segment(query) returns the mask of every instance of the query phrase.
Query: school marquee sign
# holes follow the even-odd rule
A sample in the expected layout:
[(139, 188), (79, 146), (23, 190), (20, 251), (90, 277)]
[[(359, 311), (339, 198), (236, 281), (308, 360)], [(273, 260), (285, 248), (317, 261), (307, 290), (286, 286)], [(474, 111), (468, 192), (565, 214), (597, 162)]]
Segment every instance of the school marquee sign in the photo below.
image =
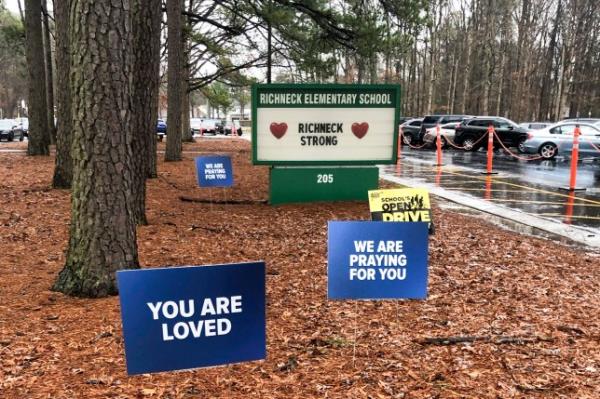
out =
[(253, 164), (282, 165), (355, 165), (396, 163), (396, 152), (400, 97), (400, 87), (396, 85), (295, 84), (259, 84), (253, 86), (252, 94), (253, 114)]

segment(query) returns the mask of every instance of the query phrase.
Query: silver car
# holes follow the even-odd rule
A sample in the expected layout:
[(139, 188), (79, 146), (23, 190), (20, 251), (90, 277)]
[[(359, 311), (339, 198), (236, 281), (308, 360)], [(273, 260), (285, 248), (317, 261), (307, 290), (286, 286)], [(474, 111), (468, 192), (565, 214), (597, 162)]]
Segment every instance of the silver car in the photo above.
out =
[[(540, 130), (529, 132), (527, 140), (524, 141), (520, 147), (523, 152), (531, 154), (538, 154), (545, 159), (553, 159), (557, 154), (568, 155), (572, 152), (573, 134), (577, 123), (573, 121), (564, 121)], [(579, 123), (581, 135), (579, 139), (579, 152), (582, 157), (600, 157), (600, 126), (586, 123)]]
[[(452, 122), (440, 126), (440, 136), (442, 147), (444, 148), (448, 146), (448, 141), (454, 142), (455, 131), (456, 127), (461, 123), (459, 122)], [(435, 146), (437, 137), (436, 126), (428, 129), (423, 137), (423, 142), (430, 146)]]

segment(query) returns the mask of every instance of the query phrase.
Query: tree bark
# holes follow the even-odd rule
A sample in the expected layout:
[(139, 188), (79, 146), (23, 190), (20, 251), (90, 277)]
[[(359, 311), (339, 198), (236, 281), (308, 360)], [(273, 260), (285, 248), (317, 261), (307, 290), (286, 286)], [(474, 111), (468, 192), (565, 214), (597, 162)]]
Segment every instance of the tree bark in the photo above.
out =
[(25, 0), (26, 53), (28, 76), (29, 135), (28, 150), (28, 155), (49, 155), (49, 139), (47, 110), (46, 83), (42, 33), (41, 10), (41, 0)]
[(181, 35), (182, 31), (181, 26), (181, 0), (168, 0), (167, 5), (168, 39), (168, 72), (167, 70), (168, 88), (167, 133), (167, 139), (165, 157), (165, 161), (177, 161), (181, 160), (182, 143), (181, 130), (181, 106), (182, 106), (180, 77), (181, 77), (182, 44)]
[[(183, 68), (182, 80), (181, 84), (182, 88), (182, 96), (181, 94), (182, 102), (182, 142), (194, 142), (193, 134), (191, 130), (190, 113), (190, 100), (189, 85), (187, 80), (187, 76), (189, 76), (189, 68)], [(183, 76), (186, 76), (185, 81)]]
[(455, 48), (455, 52), (453, 56), (452, 68), (451, 75), (450, 79), (451, 79), (449, 92), (449, 96), (448, 111), (450, 114), (454, 114), (456, 97), (457, 86), (458, 64), (458, 54), (456, 54), (456, 46)]
[(551, 113), (551, 96), (547, 95), (552, 91), (552, 79), (553, 63), (556, 57), (557, 39), (560, 22), (562, 11), (562, 0), (558, 0), (558, 2), (552, 29), (550, 36), (550, 42), (546, 52), (544, 72), (541, 78), (541, 87), (539, 99), (539, 109), (538, 116), (539, 120), (548, 120)]
[[(268, 84), (272, 83), (272, 52), (272, 26), (270, 20), (267, 20), (267, 70), (266, 79)], [(270, 14), (268, 18), (271, 18)]]
[[(182, 56), (181, 79), (182, 118), (182, 142), (194, 142), (190, 124), (190, 94), (189, 90), (190, 68), (190, 54), (189, 35), (192, 28), (192, 24), (189, 17), (182, 19), (186, 22), (183, 30), (182, 28)], [(192, 14), (193, 10), (194, 0), (189, 0), (188, 7), (188, 14)]]
[(159, 80), (160, 44), (161, 0), (132, 0), (132, 13), (133, 51), (134, 57), (133, 61), (132, 122), (133, 161), (133, 196), (131, 197), (134, 220), (137, 224), (146, 225), (147, 221), (145, 209), (146, 195), (146, 181), (151, 167), (150, 162), (156, 151), (156, 126), (158, 115), (158, 98)]
[(47, 109), (48, 129), (51, 143), (56, 143), (56, 133), (57, 135), (54, 119), (54, 89), (53, 72), (52, 49), (48, 11), (47, 4), (47, 0), (42, 0), (43, 22), (43, 41), (44, 47), (45, 67), (46, 85)]
[(69, 295), (87, 297), (100, 297), (117, 294), (116, 270), (139, 268), (136, 239), (136, 228), (131, 210), (132, 182), (131, 94), (132, 82), (132, 37), (130, 3), (126, 0), (117, 2), (109, 0), (78, 0), (73, 2), (71, 10), (71, 80), (73, 108), (73, 153), (74, 170), (70, 237), (65, 266), (58, 276), (53, 289)]
[(73, 169), (71, 153), (72, 133), (71, 93), (69, 80), (70, 66), (70, 61), (69, 16), (71, 0), (55, 0), (54, 5), (55, 27), (56, 36), (55, 43), (56, 53), (55, 57), (57, 68), (56, 67), (57, 105), (57, 127), (56, 148), (55, 167), (53, 179), (53, 188), (71, 188)]
[(466, 31), (466, 41), (465, 62), (463, 70), (463, 81), (462, 88), (463, 86), (462, 95), (461, 110), (461, 114), (466, 114), (468, 107), (468, 96), (470, 93), (469, 81), (470, 71), (471, 45), (470, 33)]

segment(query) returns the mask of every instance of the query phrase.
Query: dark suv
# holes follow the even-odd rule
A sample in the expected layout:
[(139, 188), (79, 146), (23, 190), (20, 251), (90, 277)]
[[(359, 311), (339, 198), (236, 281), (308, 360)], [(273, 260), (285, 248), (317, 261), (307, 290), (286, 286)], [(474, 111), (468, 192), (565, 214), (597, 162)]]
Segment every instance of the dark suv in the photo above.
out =
[[(464, 147), (468, 151), (475, 151), (487, 144), (487, 140), (483, 138), (487, 133), (489, 125), (493, 125), (496, 132), (502, 143), (507, 147), (519, 147), (520, 144), (527, 139), (528, 131), (514, 122), (508, 119), (500, 117), (477, 117), (465, 120), (456, 128), (454, 140), (456, 144)], [(500, 145), (496, 137), (494, 137), (494, 146), (497, 147)]]
[(434, 127), (438, 124), (441, 125), (453, 122), (460, 122), (468, 118), (472, 118), (474, 116), (466, 115), (427, 115), (423, 120), (418, 136), (416, 139), (417, 142), (422, 143), (425, 134), (428, 129)]

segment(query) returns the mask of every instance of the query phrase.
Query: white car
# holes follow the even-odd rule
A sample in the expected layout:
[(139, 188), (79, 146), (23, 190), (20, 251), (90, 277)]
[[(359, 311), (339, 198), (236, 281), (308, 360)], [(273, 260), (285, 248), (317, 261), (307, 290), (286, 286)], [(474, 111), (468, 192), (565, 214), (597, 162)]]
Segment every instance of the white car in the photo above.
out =
[[(461, 123), (459, 122), (452, 122), (440, 126), (440, 132), (442, 147), (448, 147), (448, 141), (454, 142), (455, 131), (456, 127)], [(427, 129), (425, 134), (423, 137), (423, 143), (434, 146), (436, 145), (436, 141), (437, 135), (436, 127), (434, 127)]]

